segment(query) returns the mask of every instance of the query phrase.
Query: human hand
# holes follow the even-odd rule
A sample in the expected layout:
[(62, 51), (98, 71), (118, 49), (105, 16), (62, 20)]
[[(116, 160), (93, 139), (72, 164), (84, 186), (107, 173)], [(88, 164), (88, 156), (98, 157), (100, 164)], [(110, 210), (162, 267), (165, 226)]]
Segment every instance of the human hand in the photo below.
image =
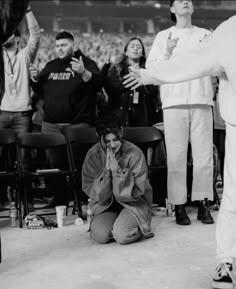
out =
[(39, 71), (37, 67), (35, 66), (37, 65), (30, 64), (29, 70), (30, 74), (30, 78), (35, 82), (37, 82), (39, 77)]
[(78, 59), (74, 57), (72, 57), (72, 59), (70, 63), (71, 65), (72, 70), (81, 75), (85, 72), (85, 69), (84, 64), (82, 58), (82, 57), (81, 55), (79, 59)]
[(107, 53), (105, 57), (105, 62), (106, 64), (110, 64), (111, 63), (111, 59), (112, 51), (111, 51), (107, 52)]
[(139, 87), (142, 86), (140, 71), (140, 69), (132, 67), (129, 67), (129, 74), (128, 74), (124, 76), (125, 82), (124, 80), (123, 84), (125, 87), (126, 88), (130, 88), (130, 86), (132, 90), (134, 90)]
[(92, 206), (94, 205), (98, 202), (96, 201), (91, 198), (88, 199), (88, 203), (91, 207)]
[(210, 29), (210, 32), (204, 34), (203, 38), (198, 42), (202, 42), (208, 39), (209, 39), (209, 38), (212, 34), (213, 33), (213, 29)]
[(114, 153), (113, 154), (112, 150), (110, 150), (109, 157), (110, 162), (109, 163), (111, 172), (112, 171), (117, 171), (117, 170), (119, 167), (119, 165)]
[(170, 32), (170, 33), (167, 40), (167, 53), (170, 55), (172, 55), (174, 49), (177, 45), (179, 38), (171, 38), (172, 36), (172, 32)]
[(110, 165), (110, 151), (107, 147), (106, 156), (106, 170), (109, 171), (111, 170)]

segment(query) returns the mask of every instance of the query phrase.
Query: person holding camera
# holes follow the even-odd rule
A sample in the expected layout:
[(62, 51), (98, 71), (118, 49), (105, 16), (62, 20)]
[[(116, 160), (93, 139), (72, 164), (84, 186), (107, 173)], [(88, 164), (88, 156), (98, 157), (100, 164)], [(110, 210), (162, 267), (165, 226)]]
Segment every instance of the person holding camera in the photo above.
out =
[[(100, 86), (100, 72), (96, 63), (81, 52), (81, 50), (74, 51), (74, 37), (70, 32), (62, 31), (56, 35), (55, 46), (57, 58), (48, 62), (44, 68), (40, 73), (33, 65), (30, 69), (33, 89), (39, 96), (42, 96), (44, 103), (43, 107), (44, 111), (44, 115), (42, 125), (42, 132), (47, 133), (61, 133), (66, 126), (72, 124), (77, 124), (84, 127), (88, 127), (92, 125), (95, 119), (96, 96)], [(65, 180), (55, 182), (56, 190), (54, 197), (54, 201), (51, 206), (66, 204), (65, 185)], [(59, 151), (56, 155), (51, 152), (48, 155), (52, 167), (63, 168), (64, 164), (63, 152)]]

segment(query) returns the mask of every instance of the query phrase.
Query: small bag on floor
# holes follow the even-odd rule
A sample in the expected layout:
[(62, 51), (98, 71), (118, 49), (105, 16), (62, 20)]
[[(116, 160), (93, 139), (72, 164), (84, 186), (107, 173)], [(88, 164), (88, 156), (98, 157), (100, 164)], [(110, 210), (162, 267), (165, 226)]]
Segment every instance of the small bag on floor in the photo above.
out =
[(47, 218), (40, 216), (39, 216), (35, 214), (30, 214), (25, 217), (25, 224), (28, 229), (37, 229), (44, 228), (51, 229), (53, 227), (57, 227), (57, 223)]

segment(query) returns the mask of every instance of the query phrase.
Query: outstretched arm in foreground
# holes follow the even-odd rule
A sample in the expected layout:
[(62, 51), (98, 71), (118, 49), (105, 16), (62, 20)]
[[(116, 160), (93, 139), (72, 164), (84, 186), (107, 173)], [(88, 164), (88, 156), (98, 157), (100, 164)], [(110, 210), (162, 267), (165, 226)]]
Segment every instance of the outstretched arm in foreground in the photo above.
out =
[(192, 80), (197, 78), (201, 78), (205, 76), (212, 75), (218, 75), (221, 69), (219, 63), (218, 59), (217, 50), (214, 50), (214, 43), (210, 36), (207, 40), (199, 44), (196, 48), (189, 50), (185, 50), (182, 54), (172, 58), (165, 62), (154, 62), (150, 65), (148, 69), (143, 69), (137, 70), (131, 68), (129, 74), (124, 78), (126, 79), (124, 83), (126, 87), (131, 87), (134, 89), (141, 85), (145, 85), (152, 84), (156, 85), (170, 83), (177, 83)]

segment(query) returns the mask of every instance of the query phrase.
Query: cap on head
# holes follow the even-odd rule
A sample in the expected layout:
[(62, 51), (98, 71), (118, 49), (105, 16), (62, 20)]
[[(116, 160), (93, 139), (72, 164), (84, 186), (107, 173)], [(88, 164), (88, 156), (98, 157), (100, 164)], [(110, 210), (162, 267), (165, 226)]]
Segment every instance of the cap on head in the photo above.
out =
[[(170, 12), (171, 20), (174, 22), (176, 22), (176, 17), (174, 13)], [(170, 6), (171, 8), (175, 0), (170, 0)]]
[(74, 37), (73, 36), (70, 32), (64, 31), (60, 32), (56, 35), (56, 40), (64, 39), (68, 39), (72, 41), (74, 41)]

